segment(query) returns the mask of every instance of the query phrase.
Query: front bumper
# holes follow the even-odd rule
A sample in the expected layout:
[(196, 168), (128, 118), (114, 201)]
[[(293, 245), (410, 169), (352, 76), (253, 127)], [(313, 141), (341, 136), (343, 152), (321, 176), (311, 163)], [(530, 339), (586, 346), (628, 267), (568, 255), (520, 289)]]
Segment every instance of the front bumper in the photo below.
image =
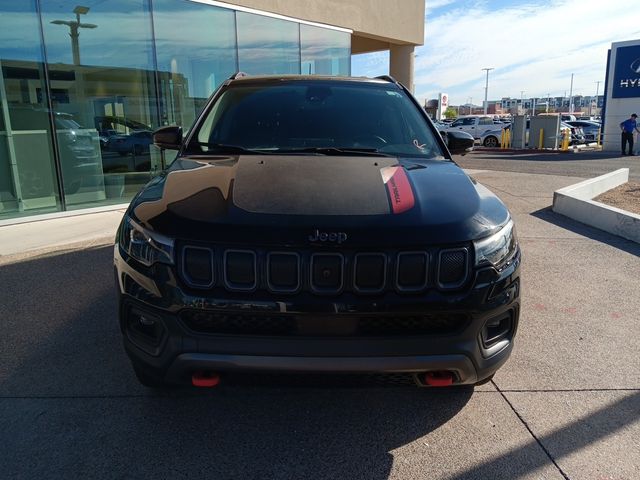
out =
[(244, 371), (259, 372), (306, 373), (346, 373), (350, 374), (387, 373), (398, 373), (415, 374), (434, 371), (447, 371), (453, 374), (456, 384), (473, 384), (482, 379), (478, 378), (479, 373), (485, 378), (497, 370), (508, 358), (511, 349), (510, 345), (505, 353), (498, 356), (486, 372), (478, 372), (470, 358), (465, 355), (440, 355), (377, 357), (303, 357), (203, 354), (181, 354), (176, 357), (163, 377), (167, 383), (184, 383), (195, 371), (234, 372)]
[[(343, 294), (339, 298), (319, 298), (309, 294), (278, 298), (257, 292), (250, 294), (229, 294), (219, 298), (198, 296), (182, 287), (169, 267), (160, 264), (146, 270), (115, 247), (115, 262), (120, 304), (120, 321), (126, 351), (134, 365), (148, 376), (170, 383), (188, 383), (194, 371), (211, 371), (220, 373), (241, 371), (301, 373), (306, 372), (341, 373), (402, 373), (415, 374), (432, 371), (450, 371), (456, 384), (473, 384), (489, 377), (505, 363), (511, 353), (519, 316), (519, 277), (520, 253), (509, 268), (499, 274), (492, 269), (475, 272), (475, 279), (464, 291), (446, 294), (434, 292), (419, 296), (402, 296), (392, 292), (375, 298)], [(293, 318), (301, 325), (316, 325), (326, 320), (334, 325), (356, 323), (361, 319), (428, 314), (465, 316), (466, 321), (454, 330), (429, 334), (357, 335), (350, 329), (327, 332), (308, 330), (298, 335), (211, 333), (195, 332), (184, 320), (184, 312), (202, 312), (213, 315), (228, 315), (283, 318)], [(483, 343), (483, 327), (496, 318), (509, 318), (509, 327), (504, 338), (490, 345)], [(142, 315), (144, 322), (153, 324), (153, 341), (144, 338), (133, 327)]]

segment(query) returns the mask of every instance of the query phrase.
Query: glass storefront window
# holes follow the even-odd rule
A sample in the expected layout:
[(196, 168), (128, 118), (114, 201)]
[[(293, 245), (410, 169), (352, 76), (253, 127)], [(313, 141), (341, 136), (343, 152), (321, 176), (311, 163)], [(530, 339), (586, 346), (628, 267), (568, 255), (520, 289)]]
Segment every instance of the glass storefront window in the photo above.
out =
[(60, 209), (60, 201), (57, 189), (56, 171), (53, 152), (50, 117), (45, 93), (44, 69), (40, 30), (35, 0), (3, 3), (1, 16), (0, 43), (0, 218), (31, 213), (42, 213)]
[(161, 94), (162, 123), (166, 125), (175, 124), (188, 128), (204, 105), (207, 99), (220, 84), (238, 70), (235, 22), (235, 11), (184, 0), (153, 0), (153, 12), (159, 82)]
[(107, 2), (90, 2), (88, 6), (79, 6), (76, 0), (41, 0), (45, 44), (48, 62), (51, 93), (65, 197), (67, 206), (88, 206), (94, 203), (121, 203), (129, 199), (150, 177), (151, 162), (150, 149), (152, 130), (158, 126), (154, 60), (150, 9), (148, 0), (111, 0)]
[[(188, 129), (212, 92), (237, 70), (256, 75), (301, 74), (348, 75), (350, 71), (350, 33), (217, 6), (195, 0), (21, 0), (0, 2), (0, 218), (67, 209), (125, 203), (154, 175), (164, 166), (159, 150), (152, 145), (152, 131), (159, 126), (176, 124)], [(168, 151), (163, 158), (171, 161)]]
[(300, 74), (300, 52), (299, 23), (242, 12), (237, 12), (238, 48), (239, 70), (246, 73), (259, 75), (278, 74)]
[(350, 73), (350, 57), (351, 41), (349, 33), (304, 24), (300, 24), (300, 31), (301, 57), (301, 73), (311, 75), (315, 74), (319, 75), (348, 76)]

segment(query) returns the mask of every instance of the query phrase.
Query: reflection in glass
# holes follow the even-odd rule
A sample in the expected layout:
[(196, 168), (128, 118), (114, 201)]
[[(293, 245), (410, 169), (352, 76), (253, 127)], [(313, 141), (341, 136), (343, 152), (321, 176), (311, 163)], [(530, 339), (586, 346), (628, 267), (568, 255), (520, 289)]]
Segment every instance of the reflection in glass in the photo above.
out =
[(276, 74), (300, 74), (300, 66), (299, 23), (242, 12), (237, 12), (238, 45), (239, 69), (246, 73), (259, 75)]
[[(161, 169), (161, 157), (152, 142), (152, 131), (160, 125), (177, 124), (187, 129), (210, 95), (221, 83), (238, 70), (253, 74), (293, 74), (304, 73), (343, 75), (349, 74), (350, 34), (187, 0), (21, 0), (0, 2), (0, 217), (129, 201), (142, 185)], [(170, 161), (170, 153), (165, 152), (164, 158)]]
[(44, 76), (42, 50), (35, 0), (16, 2), (5, 2), (2, 7), (2, 25), (0, 35), (0, 217), (56, 210), (60, 208), (53, 154), (49, 112), (44, 91)]
[(41, 0), (43, 27), (49, 67), (49, 74), (64, 191), (67, 205), (86, 206), (91, 203), (108, 201), (118, 203), (128, 200), (148, 179), (151, 166), (149, 147), (152, 130), (158, 126), (150, 11), (147, 0), (111, 0), (107, 2), (92, 2), (86, 6), (78, 6), (77, 0)]
[(347, 76), (350, 74), (350, 48), (351, 42), (349, 33), (303, 24), (300, 24), (300, 31), (302, 74), (334, 75)]
[(162, 121), (163, 125), (176, 124), (188, 128), (193, 122), (197, 113), (201, 110), (207, 99), (219, 85), (237, 70), (237, 58), (235, 20), (235, 11), (183, 0), (154, 0), (153, 5), (154, 28), (161, 95)]

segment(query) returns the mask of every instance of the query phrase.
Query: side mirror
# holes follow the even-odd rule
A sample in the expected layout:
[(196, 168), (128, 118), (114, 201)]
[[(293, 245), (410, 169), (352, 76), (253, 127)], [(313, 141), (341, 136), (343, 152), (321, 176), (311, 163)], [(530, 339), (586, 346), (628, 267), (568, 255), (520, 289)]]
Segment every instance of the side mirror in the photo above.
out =
[(178, 126), (165, 126), (154, 131), (153, 136), (153, 143), (157, 146), (162, 149), (179, 150), (182, 143), (182, 127)]
[(451, 154), (456, 155), (464, 155), (472, 151), (475, 143), (474, 137), (466, 132), (460, 131), (447, 131), (443, 136), (447, 144), (447, 146)]

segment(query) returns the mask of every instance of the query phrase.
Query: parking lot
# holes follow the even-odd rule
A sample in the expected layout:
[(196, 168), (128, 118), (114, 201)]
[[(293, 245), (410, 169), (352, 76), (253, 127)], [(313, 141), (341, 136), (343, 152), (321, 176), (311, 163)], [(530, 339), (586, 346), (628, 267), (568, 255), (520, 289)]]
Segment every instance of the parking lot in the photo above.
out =
[(630, 180), (640, 177), (640, 160), (604, 158), (505, 158), (496, 154), (476, 153), (456, 160), (505, 201), (514, 216), (524, 254), (522, 312), (514, 354), (491, 383), (474, 389), (430, 390), (367, 381), (356, 385), (271, 379), (254, 384), (244, 381), (205, 391), (186, 389), (158, 393), (138, 385), (123, 350), (116, 318), (111, 246), (103, 245), (26, 257), (0, 257), (0, 327), (0, 416), (1, 432), (0, 475), (4, 478), (146, 478), (509, 479), (575, 479), (630, 480), (640, 478), (640, 323), (640, 246), (561, 217), (549, 211), (554, 190), (619, 167), (631, 166)]

